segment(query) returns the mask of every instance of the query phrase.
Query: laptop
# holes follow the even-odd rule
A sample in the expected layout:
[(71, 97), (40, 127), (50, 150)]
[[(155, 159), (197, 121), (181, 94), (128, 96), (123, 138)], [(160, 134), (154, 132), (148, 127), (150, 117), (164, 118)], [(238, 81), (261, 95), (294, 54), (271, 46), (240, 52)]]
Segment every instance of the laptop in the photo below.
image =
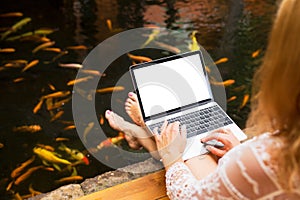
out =
[[(152, 133), (154, 128), (160, 128), (166, 119), (169, 123), (179, 121), (181, 125), (185, 124), (187, 129), (187, 143), (186, 148), (183, 154), (183, 159), (186, 160), (195, 156), (207, 153), (205, 146), (199, 140), (206, 136), (211, 132), (219, 128), (223, 128), (230, 129), (240, 141), (248, 138), (243, 132), (214, 100), (207, 73), (205, 70), (204, 60), (200, 50), (163, 58), (140, 64), (130, 66), (130, 72), (134, 88), (136, 92), (140, 107), (143, 119), (148, 130)], [(212, 145), (223, 145), (216, 141), (212, 141)]]

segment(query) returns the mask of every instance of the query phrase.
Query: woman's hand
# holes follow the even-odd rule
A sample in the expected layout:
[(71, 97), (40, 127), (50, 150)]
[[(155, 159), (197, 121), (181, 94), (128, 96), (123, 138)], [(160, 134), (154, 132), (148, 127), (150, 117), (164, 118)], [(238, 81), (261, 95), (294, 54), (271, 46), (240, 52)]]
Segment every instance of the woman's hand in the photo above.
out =
[(240, 142), (234, 135), (230, 130), (226, 129), (218, 129), (207, 136), (201, 139), (202, 144), (211, 140), (216, 140), (222, 143), (223, 143), (224, 147), (221, 148), (217, 148), (211, 145), (207, 145), (206, 147), (208, 151), (209, 151), (213, 154), (219, 157), (221, 157), (231, 149), (235, 146), (236, 146), (240, 144)]
[(180, 161), (182, 161), (182, 155), (185, 149), (186, 143), (186, 129), (185, 125), (181, 126), (181, 130), (179, 130), (179, 122), (175, 122), (168, 125), (168, 121), (165, 121), (161, 128), (161, 132), (162, 133), (158, 134), (157, 128), (153, 130), (155, 134), (154, 136), (156, 141), (157, 148), (161, 157), (163, 163), (165, 167), (169, 167), (170, 166), (174, 163)]

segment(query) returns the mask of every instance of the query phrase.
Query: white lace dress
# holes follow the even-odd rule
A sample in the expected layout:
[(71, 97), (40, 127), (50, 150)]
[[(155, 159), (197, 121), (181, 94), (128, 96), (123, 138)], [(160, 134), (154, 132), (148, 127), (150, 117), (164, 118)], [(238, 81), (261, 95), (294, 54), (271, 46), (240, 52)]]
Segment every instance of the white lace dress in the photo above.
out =
[(264, 200), (291, 199), (300, 199), (300, 185), (298, 181), (295, 190), (291, 193), (286, 193), (278, 182), (276, 174), (276, 166), (272, 160), (269, 152), (272, 152), (272, 148), (280, 148), (280, 143), (268, 134), (264, 134), (256, 138), (250, 140), (234, 148), (220, 159), (216, 170), (205, 178), (201, 180), (197, 180), (193, 175), (189, 169), (184, 163), (178, 162), (172, 165), (168, 170), (166, 174), (166, 181), (167, 193), (170, 199), (182, 199), (186, 200), (190, 199), (221, 200), (235, 199), (239, 200), (258, 199)]

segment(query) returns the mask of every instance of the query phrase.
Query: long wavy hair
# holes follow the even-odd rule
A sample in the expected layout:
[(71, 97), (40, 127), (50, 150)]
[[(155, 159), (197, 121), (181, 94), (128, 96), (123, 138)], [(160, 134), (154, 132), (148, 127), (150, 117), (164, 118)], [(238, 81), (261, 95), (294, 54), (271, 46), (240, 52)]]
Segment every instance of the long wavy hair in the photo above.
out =
[(273, 136), (278, 137), (284, 141), (283, 149), (278, 150), (276, 158), (278, 159), (279, 167), (279, 179), (287, 190), (291, 190), (295, 185), (295, 177), (300, 177), (300, 0), (283, 0), (280, 4), (269, 38), (269, 42), (266, 51), (264, 59), (262, 64), (256, 72), (253, 80), (253, 84), (251, 104), (251, 110), (246, 125), (246, 132), (258, 134), (266, 132), (279, 132)]

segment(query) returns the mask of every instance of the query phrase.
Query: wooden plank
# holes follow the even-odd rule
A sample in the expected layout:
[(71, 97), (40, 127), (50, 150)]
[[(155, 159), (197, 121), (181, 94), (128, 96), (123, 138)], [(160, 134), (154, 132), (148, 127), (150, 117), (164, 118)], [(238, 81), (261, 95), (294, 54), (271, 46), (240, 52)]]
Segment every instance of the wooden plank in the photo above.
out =
[(146, 199), (161, 200), (169, 200), (166, 194), (165, 179), (165, 169), (160, 171), (156, 172), (134, 180), (114, 186), (94, 193), (88, 195), (81, 198), (77, 200), (99, 200), (114, 199), (118, 200), (133, 199), (137, 200), (141, 199), (142, 200)]

